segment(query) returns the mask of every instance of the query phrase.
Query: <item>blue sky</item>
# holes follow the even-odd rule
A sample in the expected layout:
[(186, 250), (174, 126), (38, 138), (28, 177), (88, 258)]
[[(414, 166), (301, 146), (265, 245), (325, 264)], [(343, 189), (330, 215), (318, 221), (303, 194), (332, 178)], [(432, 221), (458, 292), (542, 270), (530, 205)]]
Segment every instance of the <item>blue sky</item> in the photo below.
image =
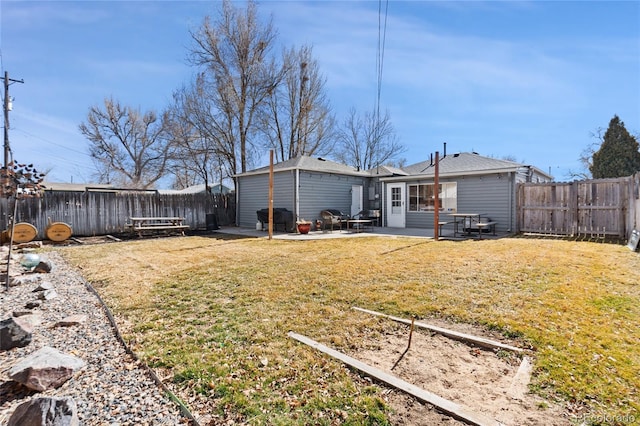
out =
[[(559, 181), (570, 180), (569, 171), (580, 171), (579, 155), (595, 140), (591, 134), (607, 125), (616, 113), (632, 135), (640, 135), (640, 1), (486, 1), (389, 1), (380, 100), (382, 110), (388, 110), (401, 143), (408, 149), (403, 156), (409, 164), (427, 159), (447, 142), (447, 153), (469, 151), (499, 158), (507, 156), (551, 173)], [(194, 71), (185, 60), (191, 42), (188, 30), (198, 28), (206, 15), (215, 16), (220, 3), (211, 1), (23, 1), (3, 0), (0, 4), (0, 45), (2, 76), (6, 70), (11, 78), (25, 81), (10, 85), (10, 95), (15, 98), (10, 116), (10, 143), (16, 161), (34, 163), (40, 170), (50, 170), (48, 180), (62, 182), (90, 182), (94, 171), (86, 140), (77, 129), (92, 105), (102, 105), (105, 97), (113, 97), (125, 105), (159, 111), (169, 104), (172, 92), (190, 80)], [(299, 1), (259, 1), (259, 12), (267, 17), (271, 14), (283, 47), (310, 45), (327, 81), (327, 94), (337, 118), (342, 121), (351, 107), (364, 111), (373, 109), (377, 95), (377, 52), (380, 18), (378, 1)]]

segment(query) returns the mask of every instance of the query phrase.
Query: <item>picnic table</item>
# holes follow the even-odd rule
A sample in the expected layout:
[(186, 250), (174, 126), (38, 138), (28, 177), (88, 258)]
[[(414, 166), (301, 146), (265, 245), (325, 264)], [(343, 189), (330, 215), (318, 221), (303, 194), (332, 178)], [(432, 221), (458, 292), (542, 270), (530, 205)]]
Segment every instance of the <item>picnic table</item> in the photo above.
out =
[[(458, 233), (463, 233), (466, 235), (471, 235), (471, 230), (477, 229), (478, 233), (478, 238), (482, 240), (482, 233), (484, 229), (490, 230), (495, 236), (495, 226), (498, 223), (489, 219), (483, 220), (482, 216), (488, 216), (484, 213), (452, 213), (448, 215), (453, 218), (454, 230), (454, 237), (456, 237)], [(460, 231), (459, 224), (462, 224), (462, 231)], [(440, 227), (446, 223), (439, 223)]]
[(190, 227), (184, 224), (184, 217), (129, 217), (130, 222), (124, 226), (132, 232), (137, 232), (141, 238), (145, 231), (153, 232), (162, 231), (166, 232), (171, 231), (175, 231), (180, 232), (184, 237), (184, 231)]

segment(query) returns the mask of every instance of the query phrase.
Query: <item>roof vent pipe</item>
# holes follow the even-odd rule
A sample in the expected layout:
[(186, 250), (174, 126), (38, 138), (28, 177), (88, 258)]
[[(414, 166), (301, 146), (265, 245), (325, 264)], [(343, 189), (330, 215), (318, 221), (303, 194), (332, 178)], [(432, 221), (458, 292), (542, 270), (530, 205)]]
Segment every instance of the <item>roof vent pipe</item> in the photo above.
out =
[(445, 142), (442, 144), (444, 145), (443, 156), (442, 158), (444, 159), (446, 157), (447, 153), (446, 149), (447, 143)]
[(430, 162), (430, 166), (433, 166), (433, 153), (431, 153)]

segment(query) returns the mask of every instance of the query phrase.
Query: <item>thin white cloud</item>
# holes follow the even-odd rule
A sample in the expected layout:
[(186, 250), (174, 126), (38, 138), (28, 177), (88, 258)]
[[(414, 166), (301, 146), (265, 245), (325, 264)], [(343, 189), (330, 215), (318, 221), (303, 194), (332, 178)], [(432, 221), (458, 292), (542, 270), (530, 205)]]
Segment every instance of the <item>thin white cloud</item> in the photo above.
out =
[(12, 119), (16, 121), (16, 125), (28, 129), (34, 127), (43, 127), (49, 132), (62, 133), (67, 135), (65, 136), (76, 136), (78, 133), (78, 123), (73, 123), (66, 119), (60, 117), (42, 113), (22, 106), (18, 111), (14, 111), (11, 113)]

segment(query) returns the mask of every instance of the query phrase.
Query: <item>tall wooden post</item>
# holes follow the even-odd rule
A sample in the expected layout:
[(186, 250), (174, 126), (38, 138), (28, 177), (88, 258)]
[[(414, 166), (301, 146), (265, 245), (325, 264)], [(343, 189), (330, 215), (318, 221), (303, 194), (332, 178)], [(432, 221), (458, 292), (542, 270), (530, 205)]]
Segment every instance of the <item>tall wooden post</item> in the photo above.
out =
[(269, 175), (268, 206), (268, 239), (271, 240), (273, 235), (273, 202), (274, 178), (273, 173), (274, 173), (273, 169), (274, 163), (273, 165), (274, 159), (274, 151), (270, 149), (270, 158)]
[(5, 71), (4, 82), (4, 103), (3, 107), (4, 117), (4, 157), (3, 168), (7, 169), (9, 161), (9, 138), (8, 134), (9, 128), (9, 81), (8, 72)]
[(434, 185), (434, 240), (437, 241), (439, 240), (439, 211), (440, 207), (439, 196), (439, 153), (440, 152), (436, 151), (435, 156), (435, 162)]

